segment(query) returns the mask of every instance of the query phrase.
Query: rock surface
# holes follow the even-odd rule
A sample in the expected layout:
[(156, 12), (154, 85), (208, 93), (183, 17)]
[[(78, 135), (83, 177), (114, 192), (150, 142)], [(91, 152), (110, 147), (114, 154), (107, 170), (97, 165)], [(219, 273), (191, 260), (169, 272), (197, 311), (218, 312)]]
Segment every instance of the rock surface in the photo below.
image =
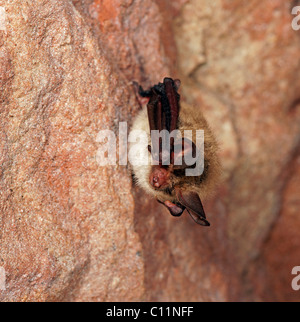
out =
[[(299, 71), (300, 33), (291, 28), (291, 5), (278, 0), (251, 1), (215, 0), (137, 1), (129, 0), (82, 0), (0, 1), (0, 5), (6, 9), (6, 31), (0, 30), (0, 262), (6, 273), (6, 291), (0, 291), (0, 301), (219, 301), (300, 300), (300, 294), (291, 290), (292, 268), (299, 265), (299, 226), (300, 140)], [(205, 203), (213, 227), (206, 229), (196, 226), (187, 216), (172, 218), (167, 211), (132, 185), (130, 171), (124, 166), (100, 167), (97, 163), (97, 152), (102, 145), (96, 140), (100, 129), (113, 129), (117, 135), (119, 122), (127, 121), (130, 125), (139, 108), (131, 84), (135, 79), (146, 87), (162, 80), (164, 76), (181, 77), (183, 99), (202, 109), (219, 139), (225, 179), (213, 199)]]

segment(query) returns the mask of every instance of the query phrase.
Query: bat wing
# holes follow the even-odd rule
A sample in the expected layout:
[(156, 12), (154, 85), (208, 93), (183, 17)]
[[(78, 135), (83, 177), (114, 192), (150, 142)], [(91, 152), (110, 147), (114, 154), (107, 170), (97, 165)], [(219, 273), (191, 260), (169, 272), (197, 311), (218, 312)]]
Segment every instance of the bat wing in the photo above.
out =
[(167, 130), (171, 132), (177, 128), (180, 107), (179, 103), (180, 99), (180, 95), (178, 94), (178, 90), (180, 86), (180, 81), (169, 78), (165, 78), (163, 83), (153, 86), (149, 91), (145, 91), (139, 86), (139, 93), (141, 97), (145, 97), (149, 98), (149, 102), (147, 107), (148, 111), (148, 115), (150, 128), (150, 131), (157, 130), (161, 131), (163, 130)]
[[(170, 161), (174, 166), (175, 170), (188, 168), (189, 166), (185, 164), (185, 157), (189, 152), (194, 158), (197, 149), (195, 144), (191, 140), (184, 138), (180, 141), (174, 142), (174, 138), (171, 136), (170, 145), (163, 147), (161, 142), (169, 142), (162, 136), (164, 135), (163, 130), (167, 130), (170, 134), (173, 131), (178, 129), (178, 122), (180, 110), (180, 95), (177, 93), (180, 86), (180, 81), (169, 78), (165, 78), (163, 83), (153, 86), (150, 90), (145, 91), (139, 86), (139, 93), (140, 97), (149, 99), (147, 107), (150, 130), (152, 137), (152, 146), (148, 149), (152, 153), (153, 159), (160, 162), (160, 165), (165, 159), (169, 161), (168, 154), (164, 154), (165, 148), (170, 154)], [(160, 138), (155, 135), (161, 133), (162, 137)], [(153, 131), (160, 131), (157, 133), (151, 131)]]
[[(150, 129), (150, 135), (152, 135), (152, 145), (151, 150), (153, 159), (162, 163), (163, 156), (162, 139), (155, 135), (165, 130), (170, 133), (178, 128), (178, 122), (180, 107), (179, 101), (181, 96), (177, 93), (180, 85), (180, 81), (169, 78), (165, 78), (163, 83), (153, 86), (150, 90), (144, 91), (141, 86), (139, 89), (139, 95), (144, 98), (149, 98), (149, 101), (147, 105), (148, 116)], [(172, 138), (170, 143), (171, 145), (169, 151), (174, 151), (174, 139)], [(160, 131), (157, 133), (151, 131), (153, 131)]]
[(204, 226), (210, 226), (210, 224), (206, 219), (206, 217), (204, 209), (201, 200), (199, 196), (196, 192), (184, 192), (180, 189), (176, 189), (176, 195), (179, 202), (185, 207), (192, 218), (196, 223), (201, 225)]

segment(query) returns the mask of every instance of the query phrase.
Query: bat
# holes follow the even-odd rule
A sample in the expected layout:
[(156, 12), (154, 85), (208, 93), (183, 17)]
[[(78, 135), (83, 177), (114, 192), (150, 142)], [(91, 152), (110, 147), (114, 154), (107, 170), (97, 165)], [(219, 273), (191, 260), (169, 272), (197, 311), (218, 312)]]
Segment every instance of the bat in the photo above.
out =
[[(210, 226), (205, 213), (201, 200), (207, 197), (214, 190), (220, 174), (220, 162), (217, 154), (218, 150), (218, 145), (208, 124), (201, 111), (187, 104), (180, 102), (180, 96), (178, 92), (181, 84), (179, 80), (165, 77), (164, 81), (145, 91), (141, 86), (134, 82), (135, 90), (142, 109), (134, 120), (131, 131), (143, 131), (147, 133), (148, 143), (142, 142), (137, 146), (140, 152), (150, 154), (146, 165), (132, 165), (132, 171), (137, 185), (156, 198), (158, 202), (165, 206), (173, 216), (181, 216), (186, 209), (192, 219), (198, 224), (204, 226)], [(204, 130), (204, 145), (202, 149), (204, 155), (199, 156), (192, 165), (185, 161), (188, 154), (195, 158), (199, 152), (194, 133), (198, 130)], [(196, 163), (201, 156), (204, 161), (202, 172), (195, 176), (186, 176), (187, 169), (195, 169)], [(162, 143), (164, 136), (152, 135), (154, 133), (171, 133), (177, 130), (177, 135)], [(193, 134), (190, 138), (184, 138), (185, 130), (191, 130)]]

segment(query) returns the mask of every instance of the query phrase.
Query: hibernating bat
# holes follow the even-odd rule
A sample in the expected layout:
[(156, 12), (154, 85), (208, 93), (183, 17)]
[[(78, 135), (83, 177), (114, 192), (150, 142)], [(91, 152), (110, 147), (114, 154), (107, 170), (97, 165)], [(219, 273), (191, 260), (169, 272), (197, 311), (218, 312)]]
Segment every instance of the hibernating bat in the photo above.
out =
[[(138, 148), (139, 152), (149, 154), (148, 162), (143, 165), (132, 165), (132, 169), (137, 185), (153, 196), (170, 211), (173, 216), (181, 216), (186, 209), (195, 222), (203, 226), (209, 226), (201, 200), (207, 197), (214, 189), (220, 174), (220, 163), (217, 154), (218, 146), (213, 134), (200, 110), (185, 103), (180, 103), (180, 96), (178, 92), (180, 81), (169, 78), (165, 78), (163, 83), (159, 83), (145, 92), (138, 84), (134, 83), (140, 103), (145, 106), (139, 113), (134, 121), (131, 131), (143, 131), (147, 133), (148, 141), (139, 143)], [(203, 171), (195, 176), (186, 176), (187, 169), (195, 169), (197, 160), (188, 165), (185, 160), (188, 153), (194, 157), (203, 158), (202, 167)], [(163, 137), (151, 136), (151, 133), (164, 132), (165, 129), (169, 133), (178, 130), (180, 135), (165, 141), (168, 145), (162, 143)], [(197, 130), (204, 130), (204, 146), (202, 150), (205, 156), (195, 153), (200, 150), (197, 144), (195, 134)], [(184, 130), (192, 130), (192, 137), (185, 139)]]

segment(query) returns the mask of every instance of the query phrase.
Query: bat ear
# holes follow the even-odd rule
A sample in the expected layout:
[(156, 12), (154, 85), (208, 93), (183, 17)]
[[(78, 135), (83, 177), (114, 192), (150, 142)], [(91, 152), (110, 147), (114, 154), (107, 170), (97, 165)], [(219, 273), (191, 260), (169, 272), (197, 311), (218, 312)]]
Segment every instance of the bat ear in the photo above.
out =
[(181, 205), (178, 205), (174, 204), (171, 202), (170, 201), (162, 202), (159, 199), (158, 202), (162, 204), (168, 209), (172, 216), (179, 217), (181, 216), (185, 209), (185, 207)]
[(180, 190), (182, 189), (175, 189), (177, 198), (181, 205), (182, 204), (186, 208), (192, 218), (196, 223), (201, 225), (204, 226), (210, 226), (210, 224), (206, 219), (206, 217), (204, 209), (201, 200), (199, 196), (196, 192), (190, 191), (192, 192), (184, 191)]

